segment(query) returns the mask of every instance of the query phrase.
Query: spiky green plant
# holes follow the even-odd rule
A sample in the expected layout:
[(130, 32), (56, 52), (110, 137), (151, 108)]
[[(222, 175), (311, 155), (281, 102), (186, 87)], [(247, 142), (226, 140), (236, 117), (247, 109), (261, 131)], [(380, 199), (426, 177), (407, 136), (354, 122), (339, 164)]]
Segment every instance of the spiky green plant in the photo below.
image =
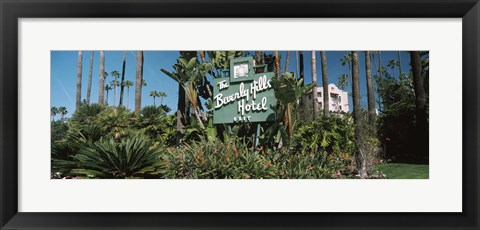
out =
[(156, 167), (159, 162), (160, 149), (154, 145), (151, 139), (140, 133), (136, 133), (124, 138), (119, 142), (113, 138), (92, 143), (87, 143), (80, 149), (78, 154), (74, 156), (74, 160), (79, 167), (70, 171), (74, 174), (77, 174), (89, 177), (108, 178), (126, 178), (143, 177), (150, 173), (155, 173)]

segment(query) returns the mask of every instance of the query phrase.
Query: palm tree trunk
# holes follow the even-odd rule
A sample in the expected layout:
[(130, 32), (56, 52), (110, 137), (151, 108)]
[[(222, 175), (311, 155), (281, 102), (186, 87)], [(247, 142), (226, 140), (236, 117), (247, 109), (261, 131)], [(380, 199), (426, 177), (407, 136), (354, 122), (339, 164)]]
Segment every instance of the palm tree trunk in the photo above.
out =
[(400, 78), (402, 76), (401, 61), (401, 51), (398, 51), (398, 60), (399, 70), (400, 76), (399, 74)]
[(374, 126), (376, 118), (375, 105), (374, 93), (372, 77), (371, 64), (370, 53), (369, 51), (365, 51), (365, 58), (366, 76), (368, 104), (369, 118), (370, 125)]
[(101, 105), (105, 104), (104, 103), (104, 95), (105, 85), (104, 87), (105, 78), (104, 73), (105, 75), (104, 66), (105, 60), (104, 51), (100, 51), (100, 56), (99, 81), (99, 94), (98, 103)]
[(127, 86), (127, 110), (129, 107), (129, 86)]
[(363, 149), (364, 144), (362, 135), (363, 121), (361, 113), (360, 102), (360, 94), (359, 67), (358, 52), (352, 50), (352, 85), (353, 109), (355, 130), (356, 148), (356, 160), (358, 173), (360, 174), (361, 178), (367, 178), (367, 167), (365, 153), (363, 152), (364, 148)]
[(320, 51), (321, 56), (322, 74), (323, 94), (323, 103), (324, 109), (323, 107), (324, 112), (324, 116), (328, 117), (329, 115), (329, 99), (328, 82), (328, 74), (327, 61), (326, 52), (324, 51)]
[(154, 95), (153, 99), (154, 103), (154, 107), (156, 107), (155, 99), (156, 97)]
[(120, 95), (119, 106), (121, 106), (123, 105), (124, 89), (125, 75), (126, 59), (126, 51), (124, 51), (123, 63), (122, 68), (122, 75), (120, 85)]
[(412, 69), (414, 88), (415, 94), (416, 116), (417, 144), (416, 142), (418, 156), (420, 157), (423, 163), (428, 163), (429, 154), (428, 156), (429, 147), (428, 142), (429, 144), (428, 124), (426, 112), (426, 95), (424, 85), (424, 80), (421, 73), (422, 71), (422, 66), (420, 54), (418, 51), (411, 51), (410, 54)]
[(379, 76), (381, 79), (382, 75), (382, 68), (381, 55), (381, 51), (378, 51), (379, 68)]
[(186, 109), (187, 105), (186, 100), (186, 93), (184, 88), (181, 83), (178, 83), (178, 88), (179, 94), (177, 108), (177, 114), (176, 129), (177, 133), (176, 138), (177, 146), (181, 145), (180, 144), (180, 140), (184, 132), (184, 128), (186, 124)]
[(87, 95), (86, 100), (87, 104), (90, 104), (91, 89), (92, 81), (93, 65), (94, 51), (91, 51), (90, 60), (89, 70), (89, 74), (87, 90)]
[(114, 101), (113, 106), (117, 106), (116, 100), (117, 96), (117, 85), (115, 82), (114, 89)]
[(110, 90), (106, 90), (106, 101), (105, 102), (107, 103), (104, 103), (108, 105), (108, 97), (109, 93), (108, 95), (109, 91)]
[(295, 58), (296, 64), (295, 62), (296, 66), (295, 65), (296, 69), (295, 71), (296, 76), (295, 76), (298, 80), (299, 76), (299, 52), (297, 51), (295, 51)]
[(141, 109), (142, 88), (143, 72), (143, 51), (137, 51), (136, 71), (136, 76), (135, 95), (135, 111), (136, 113), (140, 113)]
[(274, 51), (275, 57), (275, 75), (278, 79), (280, 76), (280, 59), (278, 51)]
[(299, 51), (299, 69), (300, 67), (299, 72), (300, 70), (299, 74), (299, 78), (303, 80), (302, 82), (302, 86), (306, 85), (305, 84), (304, 77), (304, 58), (303, 51)]
[(316, 68), (316, 56), (315, 51), (311, 51), (311, 56), (312, 74), (312, 82), (314, 86), (312, 91), (313, 97), (312, 95), (313, 101), (313, 115), (314, 119), (317, 119), (318, 117), (318, 106), (317, 87)]
[(82, 57), (83, 59), (82, 51), (78, 51), (77, 71), (76, 93), (76, 110), (78, 110), (80, 108), (81, 104), (81, 94), (82, 76)]
[(286, 56), (286, 60), (285, 64), (284, 73), (288, 72), (288, 67), (290, 59), (290, 51), (287, 51)]

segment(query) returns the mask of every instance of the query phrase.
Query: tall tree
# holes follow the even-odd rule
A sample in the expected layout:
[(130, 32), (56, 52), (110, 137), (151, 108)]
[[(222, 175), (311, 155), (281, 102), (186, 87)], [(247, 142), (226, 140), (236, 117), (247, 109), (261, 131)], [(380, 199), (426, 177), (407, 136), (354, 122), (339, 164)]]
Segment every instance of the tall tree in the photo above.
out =
[(426, 96), (424, 84), (424, 80), (422, 76), (422, 61), (420, 56), (420, 52), (416, 51), (411, 51), (410, 54), (412, 70), (415, 96), (416, 119), (417, 141), (417, 150), (420, 157), (423, 157), (424, 163), (428, 163), (428, 153), (429, 149), (428, 132), (428, 126), (426, 104)]
[(77, 73), (76, 92), (76, 110), (78, 110), (80, 108), (81, 104), (81, 95), (82, 77), (82, 60), (83, 56), (82, 51), (78, 51), (77, 69)]
[(106, 91), (106, 95), (105, 104), (109, 105), (108, 100), (109, 91), (113, 89), (113, 87), (111, 85), (107, 84), (106, 86), (105, 84), (105, 88), (104, 90)]
[(353, 104), (354, 126), (356, 143), (356, 147), (355, 151), (357, 170), (362, 179), (367, 177), (367, 164), (366, 153), (364, 153), (364, 143), (362, 135), (363, 121), (361, 113), (360, 102), (360, 86), (359, 65), (358, 52), (352, 51), (351, 55), (352, 59), (352, 90)]
[(401, 51), (398, 51), (397, 55), (398, 53), (398, 62), (397, 62), (399, 69), (399, 73), (400, 75), (398, 76), (402, 77), (402, 73), (401, 62)]
[(312, 82), (314, 86), (312, 90), (313, 97), (312, 95), (313, 101), (313, 116), (315, 120), (316, 118), (317, 120), (319, 111), (318, 108), (318, 104), (317, 87), (316, 68), (316, 56), (315, 51), (311, 51), (311, 57), (312, 75)]
[(63, 106), (62, 106), (58, 108), (58, 112), (59, 112), (61, 116), (61, 120), (64, 120), (65, 115), (68, 113), (67, 108)]
[(370, 51), (365, 51), (365, 62), (366, 74), (367, 92), (369, 119), (370, 125), (375, 125), (376, 116), (375, 105), (374, 91), (373, 86), (372, 75), (371, 66)]
[(164, 92), (159, 92), (159, 96), (161, 99), (161, 105), (163, 105), (163, 98), (167, 97), (167, 94)]
[(287, 51), (286, 56), (286, 60), (285, 64), (284, 73), (288, 72), (288, 67), (290, 59), (290, 51)]
[(120, 73), (116, 70), (115, 70), (110, 73), (110, 74), (114, 79), (111, 83), (114, 89), (114, 101), (113, 106), (117, 106), (117, 87), (122, 84), (116, 80), (120, 77)]
[(87, 92), (86, 103), (89, 104), (90, 104), (91, 89), (92, 81), (93, 65), (94, 51), (91, 51), (89, 67), (89, 76), (88, 81)]
[(348, 85), (348, 81), (349, 75), (347, 74), (342, 74), (339, 76), (339, 80), (338, 83), (341, 89), (344, 90), (345, 90), (345, 89)]
[(299, 77), (302, 81), (302, 85), (303, 87), (305, 83), (304, 78), (304, 58), (303, 51), (299, 51)]
[(347, 65), (349, 70), (348, 73), (349, 76), (351, 76), (352, 72), (352, 54), (350, 53), (346, 53), (341, 59), (340, 61), (342, 65), (343, 66)]
[(105, 84), (104, 86), (105, 80), (105, 70), (104, 66), (105, 64), (105, 60), (104, 51), (100, 51), (100, 60), (99, 79), (99, 94), (98, 103), (101, 105), (105, 104), (104, 103), (104, 94)]
[(394, 70), (397, 65), (398, 64), (396, 60), (392, 59), (391, 59), (387, 65), (387, 66), (391, 68), (392, 72), (392, 77), (395, 78), (394, 72), (395, 74)]
[(280, 58), (279, 53), (278, 51), (274, 51), (275, 59), (275, 75), (278, 79), (280, 76)]
[(151, 91), (149, 95), (153, 97), (154, 106), (156, 107), (156, 105), (155, 101), (156, 97), (159, 97), (160, 96), (158, 91), (154, 90), (155, 91)]
[(127, 104), (126, 102), (127, 106), (126, 104), (127, 109), (129, 106), (129, 89), (132, 85), (133, 87), (133, 82), (129, 80), (128, 80), (124, 82), (124, 87), (127, 87), (127, 100), (126, 98)]
[(136, 76), (135, 95), (135, 111), (136, 113), (140, 113), (141, 109), (142, 88), (143, 78), (143, 51), (137, 51), (136, 70)]
[(52, 106), (51, 109), (51, 117), (52, 121), (56, 121), (54, 120), (56, 115), (59, 111), (60, 110), (56, 107)]
[(326, 52), (324, 51), (320, 51), (321, 56), (322, 74), (323, 94), (324, 117), (325, 116), (329, 117), (329, 100), (328, 81), (328, 76), (327, 61)]
[(121, 78), (120, 87), (121, 85), (120, 94), (119, 106), (122, 106), (123, 104), (124, 91), (125, 83), (124, 85), (125, 79), (125, 75), (126, 59), (126, 51), (124, 51), (123, 61)]
[(299, 78), (299, 51), (295, 51), (295, 59), (296, 63), (295, 78)]

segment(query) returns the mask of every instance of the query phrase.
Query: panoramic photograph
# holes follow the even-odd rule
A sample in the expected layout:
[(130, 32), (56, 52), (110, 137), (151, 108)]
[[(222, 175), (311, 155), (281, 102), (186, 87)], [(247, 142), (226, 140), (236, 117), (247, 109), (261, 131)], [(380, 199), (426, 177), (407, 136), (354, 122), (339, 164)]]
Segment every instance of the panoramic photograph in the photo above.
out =
[(398, 50), (367, 51), (251, 50), (230, 51), (218, 50), (210, 51), (56, 50), (50, 52), (50, 69), (51, 179), (429, 179), (429, 52)]

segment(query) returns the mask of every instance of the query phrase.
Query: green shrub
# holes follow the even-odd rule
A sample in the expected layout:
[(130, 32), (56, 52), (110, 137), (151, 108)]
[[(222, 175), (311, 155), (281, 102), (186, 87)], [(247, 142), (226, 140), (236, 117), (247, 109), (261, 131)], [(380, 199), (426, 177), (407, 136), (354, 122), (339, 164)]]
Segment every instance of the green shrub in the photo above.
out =
[(274, 178), (281, 179), (293, 179), (308, 178), (312, 179), (327, 178), (338, 178), (344, 167), (340, 159), (323, 154), (289, 153), (286, 149), (272, 150), (268, 150), (256, 149), (249, 146), (247, 142), (209, 142), (204, 141), (200, 142), (194, 142), (185, 145), (179, 148), (168, 148), (162, 156), (162, 170), (161, 178), (178, 179), (176, 178), (199, 179), (270, 179)]
[(147, 106), (141, 109), (140, 116), (136, 117), (132, 127), (142, 130), (153, 139), (158, 141), (160, 145), (170, 146), (174, 146), (176, 143), (176, 127), (175, 125), (176, 119), (175, 115), (167, 115), (163, 108), (159, 106), (160, 107), (151, 106)]
[(343, 154), (352, 155), (355, 145), (353, 121), (349, 115), (335, 115), (327, 117), (322, 116), (318, 119), (313, 121), (309, 121), (298, 127), (294, 135), (294, 141), (296, 148), (308, 153), (313, 152), (325, 152), (328, 154), (338, 155)]
[(155, 174), (156, 166), (159, 162), (160, 149), (154, 145), (152, 141), (146, 136), (139, 133), (124, 137), (119, 141), (113, 138), (98, 141), (93, 143), (87, 142), (79, 148), (79, 153), (74, 156), (74, 159), (79, 168), (71, 170), (73, 174), (90, 177), (111, 178), (122, 178), (143, 177), (148, 174)]

